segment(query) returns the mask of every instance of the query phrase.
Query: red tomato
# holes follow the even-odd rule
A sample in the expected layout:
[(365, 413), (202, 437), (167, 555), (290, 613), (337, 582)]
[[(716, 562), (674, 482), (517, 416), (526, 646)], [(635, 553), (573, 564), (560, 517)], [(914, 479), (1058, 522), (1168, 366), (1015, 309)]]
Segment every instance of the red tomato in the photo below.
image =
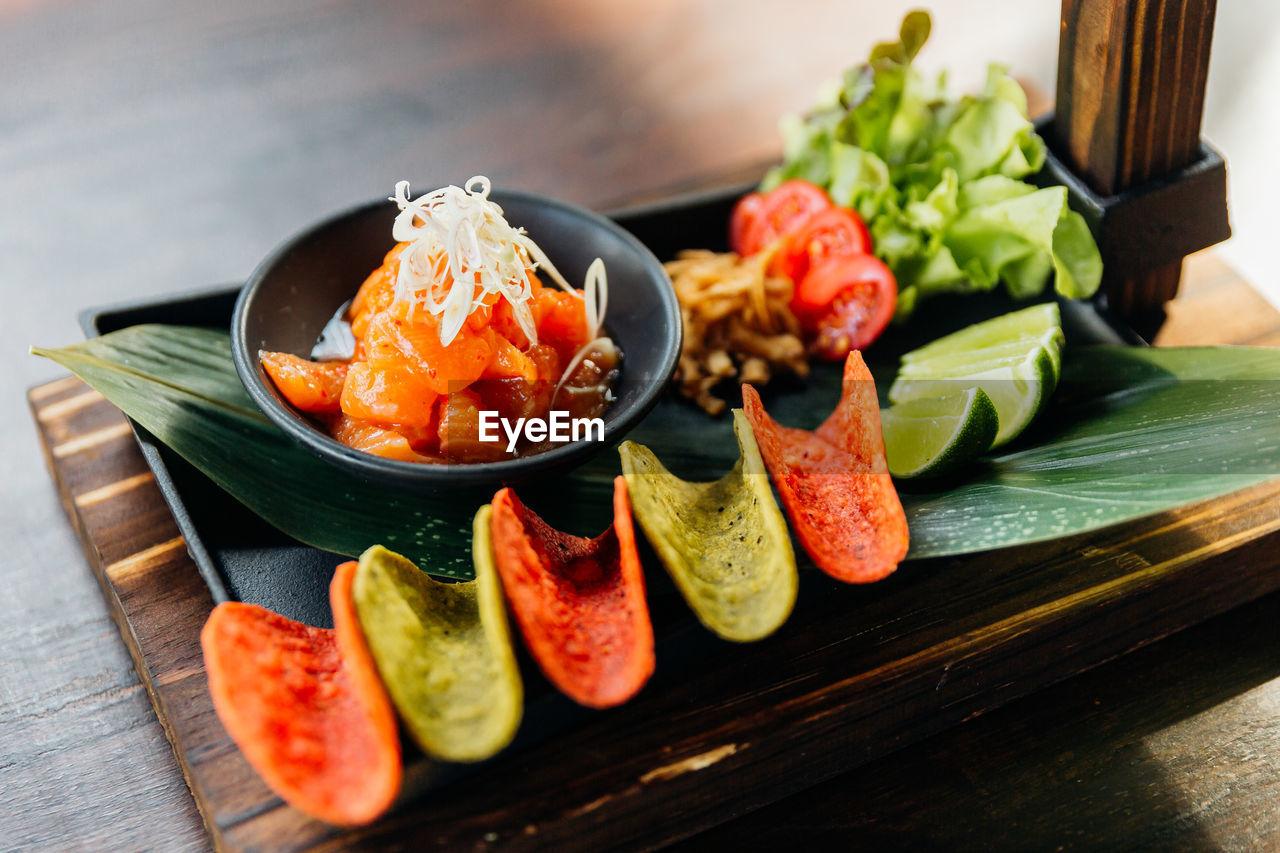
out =
[(811, 340), (810, 349), (815, 356), (831, 360), (843, 360), (851, 349), (861, 350), (868, 346), (883, 332), (895, 310), (897, 287), (892, 271), (872, 254), (833, 257), (810, 269), (797, 286), (791, 306)]
[(731, 250), (741, 255), (750, 254), (744, 250), (744, 243), (746, 232), (759, 216), (764, 206), (764, 197), (759, 193), (750, 193), (739, 200), (735, 206), (731, 215), (729, 227), (729, 242)]
[(842, 207), (831, 207), (812, 216), (803, 226), (791, 233), (771, 266), (770, 272), (800, 283), (810, 268), (820, 266), (827, 258), (869, 254), (873, 246), (867, 227), (856, 213)]
[[(813, 183), (792, 178), (762, 196), (762, 204), (753, 217), (748, 215), (742, 239), (741, 254), (754, 254), (803, 224), (816, 214), (831, 207), (833, 203), (825, 192)], [(750, 214), (749, 208), (743, 213)]]

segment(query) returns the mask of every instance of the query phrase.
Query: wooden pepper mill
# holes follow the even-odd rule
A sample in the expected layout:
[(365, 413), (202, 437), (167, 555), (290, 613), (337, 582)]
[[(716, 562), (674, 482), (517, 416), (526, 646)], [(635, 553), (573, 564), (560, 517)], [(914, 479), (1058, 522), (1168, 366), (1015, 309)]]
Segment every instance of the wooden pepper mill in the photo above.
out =
[(1097, 240), (1104, 264), (1102, 292), (1111, 310), (1149, 341), (1164, 320), (1164, 305), (1177, 294), (1184, 256), (1230, 237), (1226, 198), (1226, 170), (1223, 158), (1199, 139), (1216, 0), (1063, 0), (1055, 112), (1039, 125), (1050, 149), (1043, 179), (1068, 186), (1072, 206), (1084, 215)]

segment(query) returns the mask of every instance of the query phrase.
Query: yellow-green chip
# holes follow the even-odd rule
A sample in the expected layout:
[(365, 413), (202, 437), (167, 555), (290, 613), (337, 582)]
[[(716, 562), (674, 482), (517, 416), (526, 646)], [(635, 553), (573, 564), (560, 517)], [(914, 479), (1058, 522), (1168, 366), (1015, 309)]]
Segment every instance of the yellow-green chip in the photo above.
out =
[(486, 504), (475, 516), (473, 546), (476, 580), (463, 583), (445, 583), (434, 580), (407, 559), (376, 545), (360, 557), (353, 592), (358, 618), (381, 677), (411, 737), (427, 754), (450, 761), (471, 762), (490, 757), (508, 744), (518, 728), (523, 708), (523, 689), (511, 641), (500, 584), (494, 570)]
[(673, 476), (647, 447), (627, 441), (619, 449), (635, 517), (679, 590), (702, 624), (725, 639), (742, 642), (763, 639), (785, 622), (793, 608), (799, 579), (788, 529), (770, 487), (768, 475), (750, 427), (740, 411), (734, 410), (734, 425), (741, 456), (731, 471), (716, 482), (692, 483)]

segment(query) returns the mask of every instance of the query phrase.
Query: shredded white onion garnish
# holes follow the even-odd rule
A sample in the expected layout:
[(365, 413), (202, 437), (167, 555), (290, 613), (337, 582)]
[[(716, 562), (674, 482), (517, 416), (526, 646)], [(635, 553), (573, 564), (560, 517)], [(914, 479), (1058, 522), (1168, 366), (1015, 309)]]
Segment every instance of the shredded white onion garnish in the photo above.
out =
[(554, 409), (555, 402), (564, 386), (573, 373), (591, 351), (596, 348), (600, 349), (603, 354), (616, 354), (616, 348), (611, 338), (602, 336), (594, 339), (583, 345), (570, 360), (553, 391), (549, 407)]
[(595, 338), (602, 328), (606, 310), (608, 293), (606, 271), (602, 259), (596, 258), (588, 268), (584, 277), (584, 285), (583, 290), (589, 338)]
[[(572, 288), (523, 228), (512, 228), (499, 205), (488, 199), (492, 184), (486, 176), (474, 176), (461, 187), (450, 185), (411, 200), (408, 181), (398, 181), (392, 199), (400, 209), (393, 226), (393, 239), (410, 244), (401, 255), (394, 300), (408, 304), (411, 312), (420, 308), (441, 316), (440, 339), (445, 347), (452, 342), (472, 312), (485, 305), (486, 297), (496, 294), (510, 302), (515, 320), (531, 344), (537, 342), (537, 334), (529, 304), (533, 292), (527, 274), (530, 269), (543, 269), (559, 287), (582, 298), (590, 336), (595, 337), (602, 326), (607, 300), (607, 282), (603, 261), (597, 257), (586, 273), (582, 295)], [(435, 287), (447, 274), (453, 279), (442, 299), (437, 299)]]

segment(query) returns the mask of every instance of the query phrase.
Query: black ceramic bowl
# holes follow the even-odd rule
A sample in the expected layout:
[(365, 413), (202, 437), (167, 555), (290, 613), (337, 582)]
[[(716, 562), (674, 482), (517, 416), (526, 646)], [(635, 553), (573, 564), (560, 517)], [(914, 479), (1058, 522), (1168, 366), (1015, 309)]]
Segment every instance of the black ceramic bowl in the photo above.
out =
[(264, 413), (293, 439), (328, 462), (366, 480), (398, 489), (437, 494), (463, 489), (481, 491), (536, 480), (571, 469), (620, 440), (654, 406), (674, 371), (681, 345), (681, 321), (675, 294), (659, 260), (635, 237), (606, 218), (569, 204), (528, 193), (496, 190), (491, 194), (513, 226), (525, 228), (569, 282), (580, 285), (588, 265), (598, 256), (606, 263), (609, 291), (605, 326), (623, 353), (621, 373), (614, 387), (615, 400), (604, 414), (604, 441), (569, 442), (532, 455), (486, 463), (417, 464), (382, 458), (344, 446), (287, 403), (260, 365), (259, 350), (288, 352), (307, 357), (324, 326), (395, 244), (390, 231), (398, 208), (390, 201), (381, 201), (344, 213), (310, 228), (274, 251), (253, 273), (236, 302), (231, 331), (235, 366), (248, 392)]

